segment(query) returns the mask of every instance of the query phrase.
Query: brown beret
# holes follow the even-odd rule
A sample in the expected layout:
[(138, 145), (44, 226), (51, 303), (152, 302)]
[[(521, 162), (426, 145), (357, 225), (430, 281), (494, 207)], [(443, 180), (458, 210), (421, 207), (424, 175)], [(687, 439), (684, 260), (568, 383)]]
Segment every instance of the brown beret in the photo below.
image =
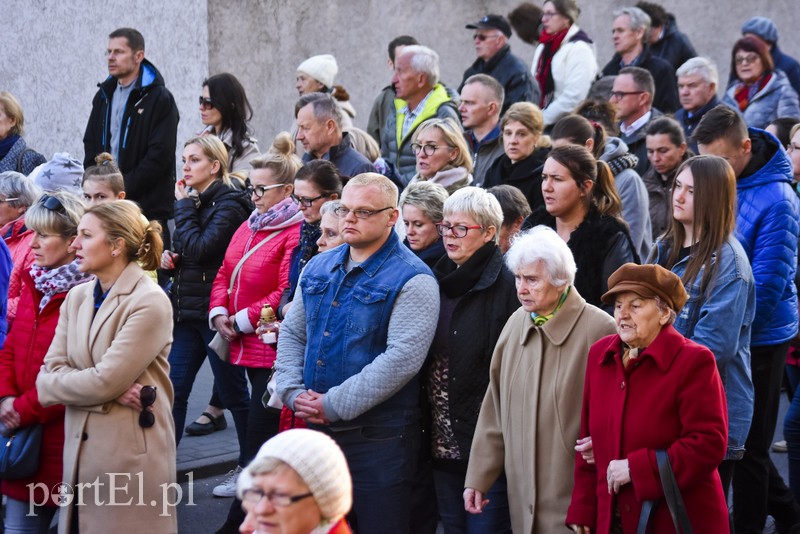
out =
[(687, 294), (680, 278), (675, 274), (659, 265), (638, 265), (634, 263), (626, 263), (614, 272), (608, 279), (609, 290), (600, 298), (605, 304), (613, 304), (616, 296), (621, 293), (630, 291), (645, 298), (653, 298), (658, 297), (677, 313), (681, 310), (688, 299)]

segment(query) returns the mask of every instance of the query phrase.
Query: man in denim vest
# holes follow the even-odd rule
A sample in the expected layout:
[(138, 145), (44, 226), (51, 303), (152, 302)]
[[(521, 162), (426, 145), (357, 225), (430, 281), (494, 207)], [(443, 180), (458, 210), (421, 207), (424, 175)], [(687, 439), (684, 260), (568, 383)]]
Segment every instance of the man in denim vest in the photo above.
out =
[(276, 366), (277, 391), (284, 403), (312, 428), (330, 435), (344, 451), (353, 479), (353, 517), (359, 532), (408, 533), (411, 508), (411, 484), (420, 445), (419, 373), (434, 335), (439, 311), (438, 286), (429, 269), (399, 240), (393, 229), (398, 217), (396, 185), (381, 175), (369, 173), (353, 177), (344, 188), (340, 207), (336, 210), (345, 244), (314, 257), (304, 269), (300, 283), (303, 297), (295, 301), (281, 328)]

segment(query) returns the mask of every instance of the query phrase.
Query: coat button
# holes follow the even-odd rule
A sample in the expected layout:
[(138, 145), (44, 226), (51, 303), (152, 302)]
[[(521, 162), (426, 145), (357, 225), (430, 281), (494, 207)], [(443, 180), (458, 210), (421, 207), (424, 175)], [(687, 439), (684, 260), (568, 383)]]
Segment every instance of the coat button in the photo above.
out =
[(88, 435), (86, 432), (83, 432), (81, 437), (82, 441), (87, 441), (89, 436)]
[(330, 332), (328, 331), (324, 331), (323, 336), (326, 337), (330, 337)]
[(623, 380), (620, 384), (620, 389), (624, 389), (625, 387), (625, 383)]
[(325, 364), (323, 360), (319, 359), (317, 362), (317, 366), (323, 367)]
[(335, 300), (332, 303), (332, 307), (339, 307), (339, 302)]

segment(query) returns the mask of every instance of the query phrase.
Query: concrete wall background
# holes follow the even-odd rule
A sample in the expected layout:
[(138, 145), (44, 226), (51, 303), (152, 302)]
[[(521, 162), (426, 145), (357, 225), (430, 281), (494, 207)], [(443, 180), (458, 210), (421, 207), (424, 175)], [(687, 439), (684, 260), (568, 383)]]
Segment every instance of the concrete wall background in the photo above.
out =
[[(181, 115), (177, 144), (201, 128), (196, 100), (205, 76), (224, 71), (232, 72), (243, 82), (256, 113), (252, 125), (263, 151), (278, 131), (291, 128), (296, 94), (293, 83), (296, 66), (308, 56), (330, 52), (337, 57), (340, 73), (337, 81), (346, 87), (358, 114), (355, 124), (364, 127), (375, 94), (390, 81), (391, 74), (386, 65), (386, 45), (395, 35), (411, 34), (440, 53), (443, 82), (457, 87), (464, 71), (474, 59), (471, 33), (463, 27), (488, 12), (508, 13), (520, 0), (464, 1), (309, 0), (180, 0), (176, 2), (107, 0), (2, 0), (3, 11), (11, 14), (0, 37), (0, 90), (9, 90), (21, 100), (26, 116), (26, 137), (30, 144), (49, 157), (56, 151), (66, 151), (83, 158), (82, 137), (96, 85), (106, 76), (104, 52), (108, 33), (118, 26), (135, 26), (146, 36), (147, 56), (161, 71), (178, 104)], [(762, 15), (772, 18), (778, 25), (783, 50), (800, 58), (800, 42), (791, 30), (800, 26), (800, 13), (792, 0), (769, 0), (698, 2), (694, 0), (663, 0), (663, 5), (677, 16), (680, 28), (689, 35), (699, 52), (717, 61), (723, 83), (727, 80), (730, 48), (739, 35), (739, 27), (749, 16)], [(610, 39), (611, 11), (629, 2), (579, 0), (583, 10), (579, 23), (595, 41), (599, 63), (602, 68), (612, 54)], [(514, 37), (511, 49), (529, 63), (534, 50)]]

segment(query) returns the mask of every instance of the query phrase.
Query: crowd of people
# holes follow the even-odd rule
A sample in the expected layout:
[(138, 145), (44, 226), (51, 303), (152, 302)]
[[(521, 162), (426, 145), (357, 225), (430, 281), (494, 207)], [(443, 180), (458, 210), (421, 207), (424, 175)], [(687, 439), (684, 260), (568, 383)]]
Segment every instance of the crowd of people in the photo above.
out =
[[(211, 493), (233, 500), (216, 533), (362, 533), (646, 532), (762, 532), (769, 515), (780, 533), (800, 530), (800, 346), (798, 338), (797, 253), (800, 236), (800, 63), (779, 50), (777, 26), (764, 16), (747, 20), (731, 52), (731, 78), (723, 92), (714, 63), (700, 55), (664, 7), (647, 1), (613, 11), (613, 55), (602, 68), (574, 0), (546, 0), (541, 7), (525, 2), (506, 17), (492, 13), (470, 24), (476, 56), (456, 89), (440, 81), (438, 53), (408, 35), (396, 37), (387, 46), (392, 79), (376, 98), (363, 131), (331, 54), (308, 57), (297, 66), (295, 124), (260, 147), (250, 126), (253, 112), (244, 87), (232, 73), (213, 74), (200, 85), (196, 136), (177, 140), (178, 109), (159, 70), (145, 58), (145, 39), (135, 28), (120, 28), (108, 35), (108, 78), (98, 86), (85, 131), (83, 163), (63, 152), (48, 159), (25, 145), (23, 111), (14, 95), (0, 92), (0, 427), (10, 443), (21, 429), (40, 426), (36, 472), (21, 479), (0, 475), (6, 532), (102, 533), (116, 531), (176, 532), (176, 447), (183, 437), (207, 435), (227, 428), (227, 410), (237, 431), (238, 465)], [(204, 412), (187, 415), (189, 394), (206, 358), (215, 378)], [(786, 442), (772, 444), (783, 381), (792, 400), (784, 422)], [(127, 496), (152, 506), (103, 506), (120, 497), (112, 475), (128, 473)], [(532, 65), (525, 65), (509, 48), (512, 31), (536, 47)], [(769, 458), (770, 446), (789, 451), (788, 487)], [(174, 155), (183, 141), (178, 179)]]

